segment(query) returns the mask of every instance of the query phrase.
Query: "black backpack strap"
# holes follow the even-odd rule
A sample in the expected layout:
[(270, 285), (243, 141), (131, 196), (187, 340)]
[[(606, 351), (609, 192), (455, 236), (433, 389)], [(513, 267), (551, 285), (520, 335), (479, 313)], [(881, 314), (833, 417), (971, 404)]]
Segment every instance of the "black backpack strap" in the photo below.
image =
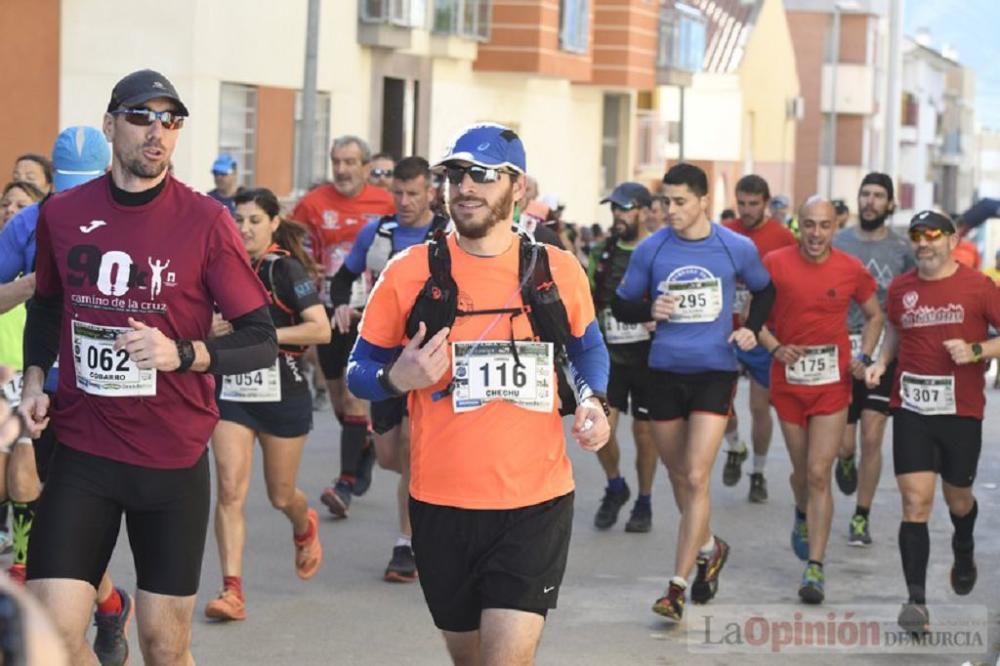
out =
[(570, 326), (567, 313), (551, 273), (548, 250), (545, 246), (530, 239), (526, 234), (521, 234), (520, 241), (519, 273), (522, 281), (522, 299), (528, 311), (528, 316), (535, 334), (541, 340), (554, 343), (557, 355), (562, 353), (570, 336)]
[(435, 214), (428, 230), (426, 239), (430, 241), (438, 231), (446, 231), (447, 228), (450, 222), (449, 218), (445, 216)]
[(458, 287), (451, 274), (451, 259), (445, 229), (437, 229), (428, 244), (428, 264), (430, 275), (415, 300), (406, 322), (406, 334), (410, 339), (416, 335), (420, 321), (427, 327), (424, 343), (443, 328), (452, 326), (456, 317), (458, 300)]

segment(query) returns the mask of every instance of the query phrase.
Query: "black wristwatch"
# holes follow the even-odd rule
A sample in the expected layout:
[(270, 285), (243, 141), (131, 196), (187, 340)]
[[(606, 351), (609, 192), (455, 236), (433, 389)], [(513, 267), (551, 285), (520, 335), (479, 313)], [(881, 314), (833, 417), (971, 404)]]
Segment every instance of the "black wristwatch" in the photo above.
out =
[(598, 394), (595, 393), (591, 396), (598, 401), (602, 408), (606, 417), (610, 416), (610, 407), (605, 395)]
[(180, 363), (174, 372), (185, 372), (189, 370), (195, 361), (195, 353), (193, 344), (190, 340), (178, 339), (175, 342)]
[(379, 369), (376, 376), (377, 381), (386, 393), (393, 397), (402, 397), (406, 395), (406, 392), (400, 390), (394, 385), (393, 385), (388, 376), (392, 366), (392, 363)]
[(974, 362), (980, 362), (983, 357), (983, 349), (981, 343), (972, 343), (971, 348), (974, 358)]
[(860, 353), (856, 356), (856, 360), (860, 361), (864, 366), (869, 367), (873, 365), (874, 361), (870, 355), (864, 353)]

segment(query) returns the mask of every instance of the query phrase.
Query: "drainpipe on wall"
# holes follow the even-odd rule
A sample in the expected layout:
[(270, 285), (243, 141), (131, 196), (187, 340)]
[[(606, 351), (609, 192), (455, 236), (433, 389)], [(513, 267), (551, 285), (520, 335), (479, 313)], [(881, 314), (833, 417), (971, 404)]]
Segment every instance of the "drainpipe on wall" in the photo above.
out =
[(299, 182), (294, 185), (296, 189), (305, 190), (313, 180), (313, 143), (315, 135), (316, 112), (318, 44), (319, 10), (319, 0), (308, 0), (305, 62), (302, 95), (302, 121), (299, 139), (299, 162), (298, 166)]

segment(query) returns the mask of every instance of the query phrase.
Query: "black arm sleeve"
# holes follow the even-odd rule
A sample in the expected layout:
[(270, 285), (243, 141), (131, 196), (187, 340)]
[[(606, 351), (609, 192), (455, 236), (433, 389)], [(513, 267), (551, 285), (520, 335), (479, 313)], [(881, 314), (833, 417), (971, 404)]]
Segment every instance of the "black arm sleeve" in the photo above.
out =
[(360, 274), (350, 271), (344, 263), (331, 279), (330, 286), (330, 294), (331, 302), (334, 307), (349, 304), (352, 285)]
[(638, 302), (626, 300), (615, 294), (611, 305), (612, 313), (617, 320), (624, 323), (643, 323), (653, 320), (652, 313), (652, 302)]
[(51, 298), (44, 298), (37, 295), (27, 302), (27, 315), (23, 338), (24, 367), (38, 366), (47, 375), (58, 354), (63, 310), (62, 296)]
[(207, 372), (222, 375), (238, 374), (267, 367), (274, 363), (278, 353), (278, 348), (276, 331), (267, 306), (263, 306), (231, 321), (234, 331), (228, 335), (205, 341), (211, 359)]
[(772, 282), (769, 282), (763, 290), (751, 292), (752, 298), (745, 326), (755, 334), (759, 334), (761, 329), (767, 320), (776, 297), (776, 290)]

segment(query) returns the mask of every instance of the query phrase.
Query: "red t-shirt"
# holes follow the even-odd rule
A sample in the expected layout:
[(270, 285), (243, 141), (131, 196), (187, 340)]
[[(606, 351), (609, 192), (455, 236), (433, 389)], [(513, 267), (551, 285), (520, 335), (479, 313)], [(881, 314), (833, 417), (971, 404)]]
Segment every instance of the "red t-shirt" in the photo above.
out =
[[(163, 469), (190, 468), (204, 451), (218, 418), (211, 374), (157, 372), (153, 384), (154, 395), (139, 396), (135, 390), (126, 391), (115, 385), (127, 371), (127, 355), (109, 350), (105, 344), (114, 338), (86, 325), (129, 328), (129, 316), (162, 331), (169, 339), (207, 339), (215, 305), (228, 321), (267, 305), (268, 297), (252, 268), (232, 217), (225, 207), (168, 176), (163, 190), (149, 203), (135, 207), (118, 205), (111, 197), (108, 175), (52, 197), (42, 209), (37, 229), (36, 295), (46, 298), (62, 297), (63, 311), (60, 344), (60, 374), (52, 418), (61, 442), (80, 451), (130, 464)], [(85, 375), (103, 386), (86, 391), (78, 386), (78, 364)], [(96, 395), (104, 389), (131, 395)]]
[(354, 197), (345, 197), (331, 184), (321, 185), (305, 195), (296, 206), (290, 218), (308, 226), (311, 238), (311, 250), (315, 260), (323, 267), (327, 276), (331, 277), (337, 272), (350, 251), (356, 237), (362, 228), (369, 222), (396, 213), (392, 195), (385, 190), (366, 183), (361, 192)]
[(988, 326), (1000, 327), (1000, 291), (990, 279), (977, 271), (960, 264), (954, 274), (941, 280), (922, 280), (915, 269), (897, 277), (889, 287), (886, 304), (888, 320), (900, 334), (897, 354), (898, 364), (890, 406), (900, 407), (900, 377), (903, 371), (916, 374), (954, 377), (956, 415), (982, 419), (985, 405), (984, 386), (984, 366), (980, 363), (956, 365), (942, 343), (947, 339), (961, 339), (968, 343), (981, 342), (988, 339)]
[[(754, 244), (761, 259), (771, 252), (783, 247), (797, 245), (797, 241), (789, 229), (772, 218), (751, 229), (746, 228), (739, 219), (726, 220), (722, 224), (727, 228), (750, 239)], [(740, 281), (737, 285), (733, 316), (734, 322), (734, 329), (740, 327), (747, 296), (745, 286)]]
[[(776, 290), (776, 299), (771, 311), (768, 327), (781, 344), (811, 346), (836, 345), (840, 382), (849, 386), (852, 380), (848, 367), (850, 360), (850, 344), (847, 326), (847, 314), (852, 300), (860, 305), (865, 302), (876, 292), (875, 280), (859, 260), (837, 249), (832, 249), (828, 258), (820, 264), (802, 258), (799, 248), (795, 246), (772, 251), (763, 260)], [(807, 392), (828, 390), (830, 384), (813, 386), (787, 383), (785, 365), (775, 360), (772, 364), (771, 377), (772, 387), (779, 386)]]

